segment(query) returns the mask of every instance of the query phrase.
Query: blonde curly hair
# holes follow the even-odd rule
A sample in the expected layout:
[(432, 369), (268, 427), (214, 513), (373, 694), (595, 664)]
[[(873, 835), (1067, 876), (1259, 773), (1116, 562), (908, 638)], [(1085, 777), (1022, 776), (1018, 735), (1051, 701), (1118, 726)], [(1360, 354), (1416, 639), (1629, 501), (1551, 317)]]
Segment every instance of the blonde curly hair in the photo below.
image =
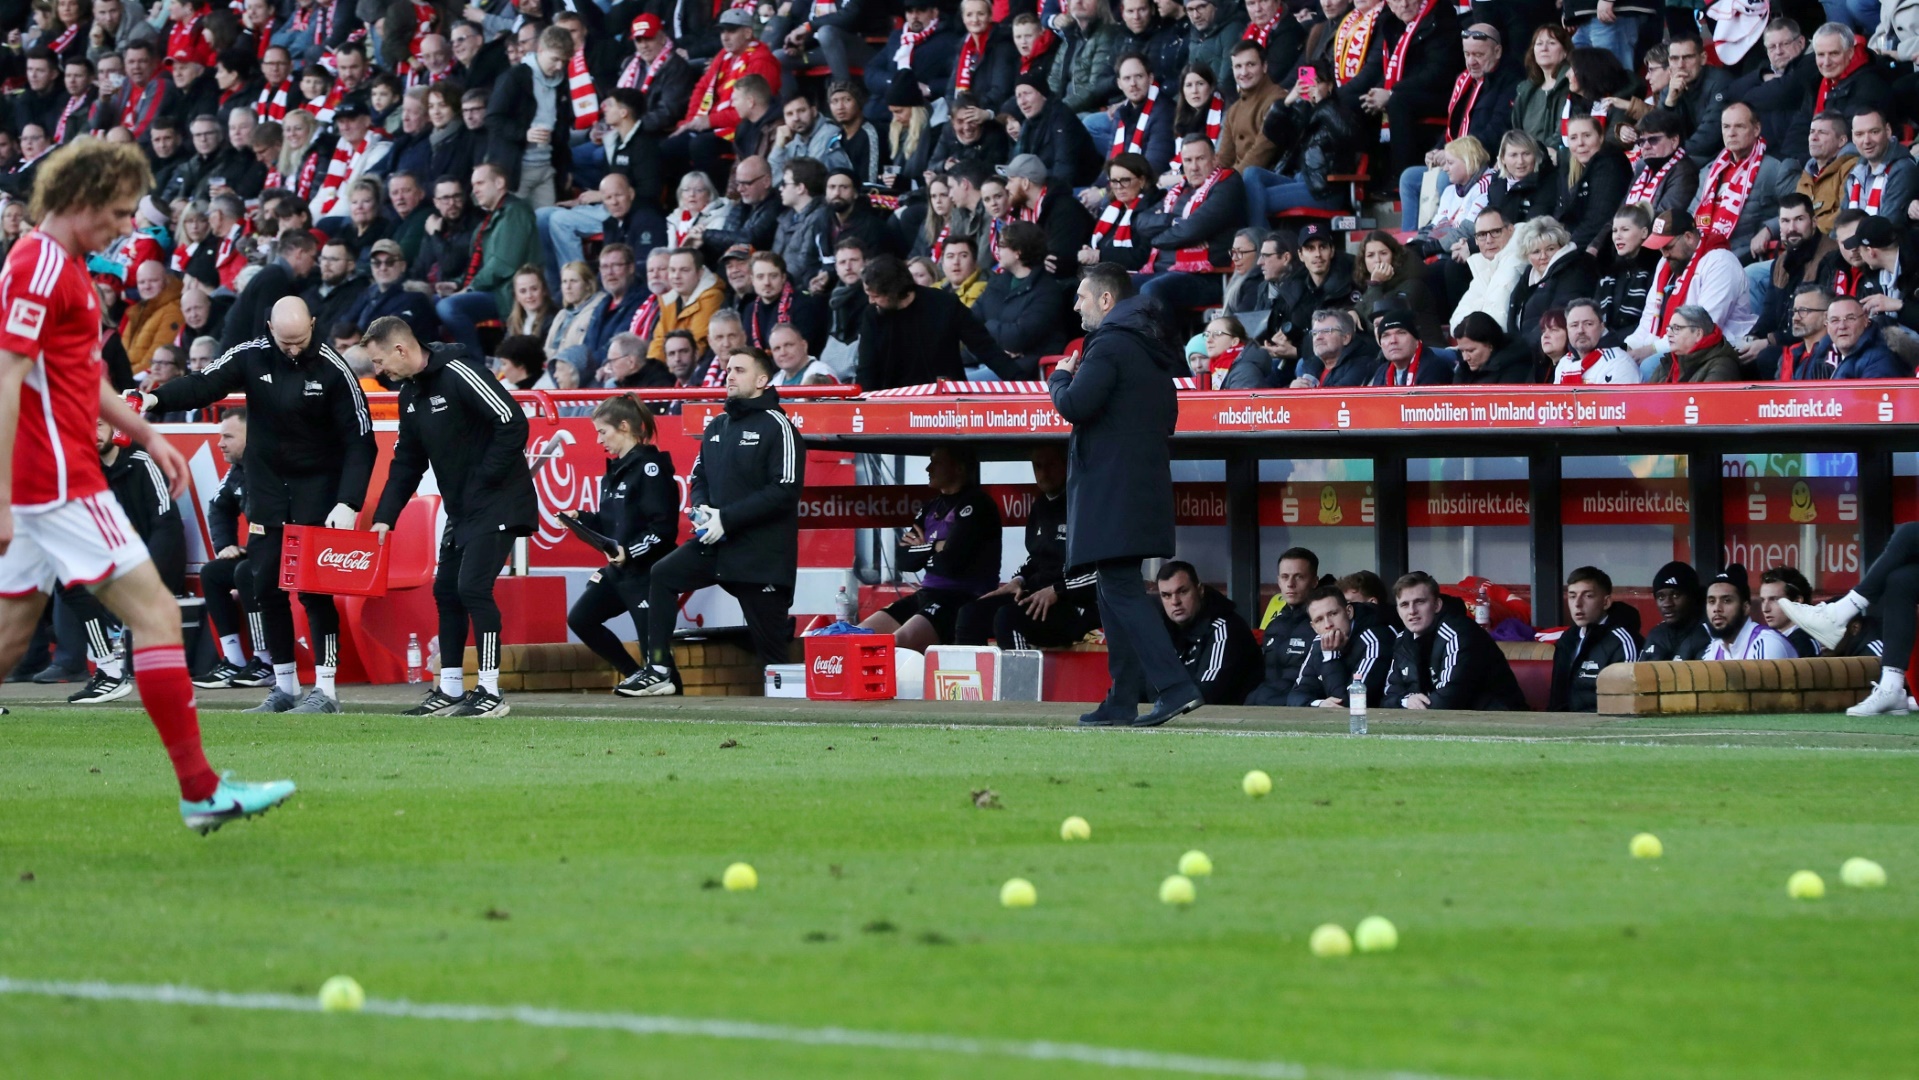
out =
[(90, 135), (81, 137), (50, 154), (37, 172), (28, 215), (37, 224), (51, 215), (78, 208), (92, 209), (104, 207), (118, 199), (137, 198), (152, 187), (152, 173), (144, 153), (134, 144), (115, 144)]

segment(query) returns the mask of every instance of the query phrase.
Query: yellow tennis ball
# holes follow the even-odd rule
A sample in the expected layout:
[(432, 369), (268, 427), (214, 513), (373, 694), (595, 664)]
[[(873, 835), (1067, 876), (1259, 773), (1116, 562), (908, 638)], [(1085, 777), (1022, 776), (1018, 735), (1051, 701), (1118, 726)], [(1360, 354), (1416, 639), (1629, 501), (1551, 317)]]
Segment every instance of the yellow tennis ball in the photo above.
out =
[(1801, 870), (1791, 875), (1787, 887), (1789, 897), (1796, 899), (1821, 899), (1825, 894), (1825, 886), (1822, 878), (1815, 872), (1808, 870)]
[(1000, 901), (1005, 908), (1027, 908), (1036, 905), (1037, 893), (1031, 882), (1022, 878), (1013, 878), (1004, 883), (1000, 891)]
[(361, 1010), (365, 1002), (365, 993), (360, 984), (350, 976), (336, 975), (326, 980), (319, 991), (318, 998), (321, 1009), (327, 1012), (352, 1012)]
[(1193, 850), (1185, 853), (1180, 859), (1178, 865), (1179, 873), (1189, 878), (1206, 877), (1212, 873), (1213, 867), (1211, 860), (1203, 851)]
[(1353, 933), (1354, 943), (1360, 951), (1365, 953), (1393, 951), (1399, 942), (1396, 928), (1393, 923), (1384, 917), (1375, 915), (1364, 918), (1357, 925)]
[(1855, 888), (1875, 888), (1884, 887), (1887, 882), (1886, 870), (1875, 861), (1859, 857), (1854, 857), (1846, 860), (1841, 869), (1841, 880), (1845, 885)]
[(1246, 773), (1242, 781), (1242, 789), (1250, 797), (1262, 797), (1270, 793), (1273, 788), (1273, 783), (1269, 774), (1262, 770), (1255, 769)]
[(1192, 879), (1182, 874), (1175, 874), (1164, 879), (1159, 890), (1159, 897), (1162, 903), (1173, 905), (1187, 905), (1192, 903), (1197, 895)]
[(750, 891), (757, 888), (758, 878), (755, 869), (750, 865), (743, 862), (737, 862), (728, 866), (722, 875), (722, 884), (727, 891)]
[(1653, 834), (1642, 832), (1632, 838), (1629, 845), (1629, 850), (1632, 857), (1642, 859), (1657, 859), (1663, 855), (1663, 843)]
[(1074, 815), (1066, 818), (1060, 828), (1060, 834), (1062, 839), (1067, 841), (1086, 840), (1090, 839), (1091, 829), (1089, 822), (1082, 816)]
[(1350, 955), (1353, 949), (1353, 942), (1347, 931), (1337, 924), (1328, 923), (1320, 926), (1313, 931), (1309, 941), (1309, 947), (1314, 955), (1320, 957), (1342, 957)]

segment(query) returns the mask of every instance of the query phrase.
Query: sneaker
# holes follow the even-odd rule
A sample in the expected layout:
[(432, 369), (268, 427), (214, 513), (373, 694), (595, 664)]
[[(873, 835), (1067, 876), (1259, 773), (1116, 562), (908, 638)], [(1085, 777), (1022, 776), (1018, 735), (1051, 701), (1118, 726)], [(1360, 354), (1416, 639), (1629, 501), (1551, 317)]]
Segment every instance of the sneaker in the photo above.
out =
[(281, 713), (290, 711), (296, 708), (300, 703), (294, 696), (275, 687), (264, 701), (258, 706), (245, 710), (246, 713)]
[(294, 783), (286, 780), (261, 783), (238, 782), (225, 773), (212, 798), (199, 802), (181, 801), (180, 808), (184, 824), (204, 836), (232, 820), (248, 818), (264, 813), (286, 801), (296, 790)]
[(195, 677), (191, 680), (194, 687), (211, 689), (228, 687), (233, 679), (241, 674), (244, 669), (221, 658), (203, 674)]
[(628, 697), (665, 696), (677, 695), (679, 691), (671, 674), (655, 666), (647, 666), (621, 682), (613, 691), (618, 695)]
[(56, 664), (50, 664), (31, 677), (31, 683), (42, 685), (83, 682), (87, 679), (86, 672), (73, 670)]
[(119, 677), (108, 676), (103, 672), (95, 672), (85, 687), (68, 698), (69, 702), (75, 704), (101, 704), (125, 698), (132, 692), (133, 680), (123, 675)]
[(316, 687), (297, 705), (287, 711), (294, 714), (337, 714), (342, 711), (337, 700)]
[(256, 657), (252, 660), (231, 679), (227, 685), (232, 688), (266, 688), (274, 685), (275, 678), (272, 665)]
[(1781, 611), (1797, 626), (1828, 650), (1834, 648), (1845, 635), (1849, 619), (1845, 618), (1828, 603), (1813, 605), (1782, 599), (1778, 603)]
[(501, 695), (476, 686), (473, 690), (469, 691), (451, 711), (445, 714), (457, 717), (479, 717), (490, 718), (507, 716), (510, 712), (510, 707)]
[(1909, 714), (1909, 698), (1903, 685), (1889, 688), (1882, 684), (1875, 684), (1869, 695), (1863, 701), (1845, 710), (1849, 717), (1901, 716)]
[(448, 715), (464, 701), (464, 696), (457, 697), (446, 694), (436, 686), (429, 693), (417, 706), (406, 710), (401, 714), (407, 716), (431, 716)]

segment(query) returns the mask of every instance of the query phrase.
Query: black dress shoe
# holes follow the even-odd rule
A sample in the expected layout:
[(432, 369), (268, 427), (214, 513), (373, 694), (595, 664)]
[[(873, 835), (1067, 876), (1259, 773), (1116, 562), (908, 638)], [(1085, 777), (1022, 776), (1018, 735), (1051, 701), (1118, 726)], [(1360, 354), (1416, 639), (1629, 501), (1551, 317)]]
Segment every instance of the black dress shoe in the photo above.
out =
[(1082, 726), (1125, 726), (1132, 723), (1135, 712), (1129, 712), (1110, 703), (1102, 703), (1099, 707), (1080, 716), (1078, 722)]
[(1131, 721), (1131, 726), (1140, 727), (1160, 726), (1178, 717), (1195, 710), (1205, 704), (1203, 695), (1197, 686), (1189, 685), (1185, 688), (1168, 692), (1157, 700), (1149, 712)]

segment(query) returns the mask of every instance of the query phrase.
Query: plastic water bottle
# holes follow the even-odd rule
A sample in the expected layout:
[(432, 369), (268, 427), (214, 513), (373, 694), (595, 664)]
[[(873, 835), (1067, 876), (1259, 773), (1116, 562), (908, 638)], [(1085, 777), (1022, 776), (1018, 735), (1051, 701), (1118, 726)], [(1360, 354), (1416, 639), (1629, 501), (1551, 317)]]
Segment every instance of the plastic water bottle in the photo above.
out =
[(1355, 677), (1348, 688), (1349, 722), (1349, 735), (1365, 735), (1367, 731), (1367, 722), (1368, 692), (1366, 684), (1362, 679)]
[(407, 683), (412, 684), (418, 684), (423, 682), (423, 654), (417, 633), (409, 635), (406, 653)]
[(855, 624), (859, 621), (857, 600), (850, 594), (847, 586), (841, 585), (838, 590), (835, 602), (835, 610), (837, 618), (841, 621), (851, 624)]
[(1489, 589), (1489, 584), (1482, 582), (1478, 589), (1474, 612), (1475, 622), (1482, 628), (1490, 628), (1491, 622), (1491, 613)]

